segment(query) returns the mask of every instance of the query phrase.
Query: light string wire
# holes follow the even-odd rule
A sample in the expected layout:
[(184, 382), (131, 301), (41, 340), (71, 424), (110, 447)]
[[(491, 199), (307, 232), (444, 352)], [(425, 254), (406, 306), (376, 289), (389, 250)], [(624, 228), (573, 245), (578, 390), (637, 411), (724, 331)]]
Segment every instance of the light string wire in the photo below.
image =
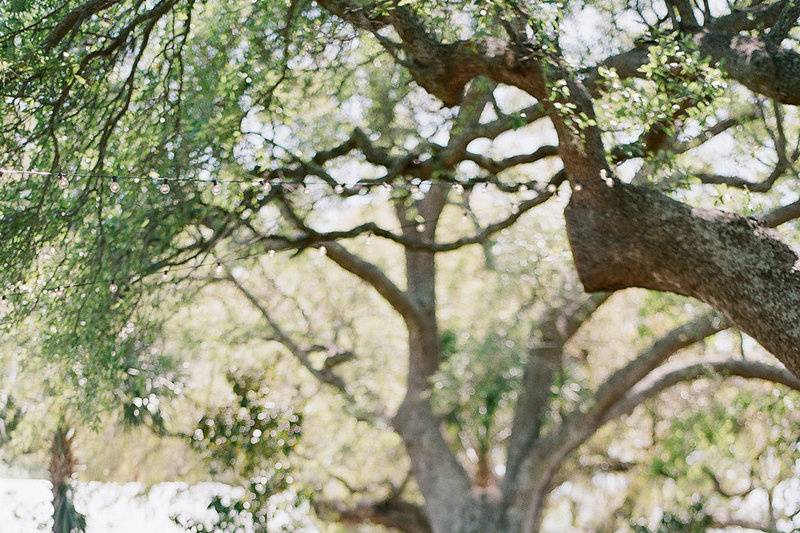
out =
[[(435, 180), (422, 180), (416, 177), (409, 182), (396, 183), (372, 178), (353, 183), (339, 182), (332, 184), (322, 179), (310, 183), (300, 180), (290, 180), (283, 178), (254, 176), (250, 179), (205, 177), (187, 177), (162, 175), (154, 171), (143, 175), (100, 173), (92, 173), (10, 168), (0, 168), (0, 177), (9, 174), (19, 175), (52, 176), (59, 178), (59, 184), (63, 189), (69, 186), (69, 178), (87, 179), (98, 178), (108, 182), (113, 193), (120, 192), (120, 180), (138, 183), (143, 180), (149, 180), (155, 183), (161, 183), (163, 193), (171, 192), (162, 186), (169, 182), (192, 182), (210, 185), (215, 195), (221, 192), (220, 186), (224, 184), (245, 184), (261, 188), (278, 187), (307, 189), (311, 187), (332, 188), (337, 194), (349, 190), (368, 190), (372, 188), (398, 189), (413, 192), (421, 189), (424, 183), (435, 183)], [(540, 187), (531, 187), (529, 183), (519, 183), (515, 191), (502, 190), (501, 186), (491, 181), (457, 180), (444, 180), (440, 183), (450, 186), (455, 190), (463, 192), (467, 188), (472, 192), (488, 191), (493, 184), (501, 193), (517, 192), (521, 193), (529, 191), (541, 193)], [(553, 192), (549, 186), (545, 185), (541, 188)], [(273, 172), (283, 173), (280, 169)], [(510, 187), (507, 183), (504, 187)]]
[[(109, 174), (35, 170), (0, 167), (0, 179), (6, 174), (45, 176), (57, 176), (59, 188), (66, 190), (72, 185), (68, 177), (89, 179), (98, 178), (108, 181), (110, 191), (115, 195), (123, 191), (119, 180), (132, 181), (138, 185), (141, 181), (150, 181), (164, 195), (171, 193), (169, 182), (189, 182), (200, 183), (211, 186), (212, 195), (216, 196), (222, 194), (222, 184), (247, 184), (256, 188), (260, 187), (266, 195), (273, 187), (282, 188), (289, 192), (303, 190), (307, 195), (312, 187), (328, 188), (338, 195), (345, 192), (344, 196), (359, 196), (373, 189), (396, 190), (405, 191), (413, 195), (426, 191), (426, 186), (432, 186), (437, 181), (414, 178), (410, 182), (398, 183), (369, 179), (349, 184), (340, 182), (333, 184), (325, 180), (311, 182), (295, 181), (271, 177), (254, 177), (250, 179), (232, 179), (168, 176), (163, 176), (154, 172), (144, 175)], [(496, 193), (509, 194), (557, 194), (557, 186), (551, 183), (518, 183), (511, 191), (508, 184), (502, 185), (490, 181), (458, 180), (444, 180), (439, 184), (449, 186), (455, 193), (463, 193), (468, 190), (470, 195), (477, 192), (493, 193), (492, 186), (498, 187)], [(521, 202), (515, 197), (510, 203), (512, 213), (516, 213)], [(574, 185), (573, 190), (580, 191), (580, 185)], [(413, 227), (416, 223), (407, 224)]]
[[(162, 183), (161, 192), (165, 194), (171, 191), (162, 184), (169, 182), (194, 182), (212, 185), (212, 193), (219, 194), (219, 185), (228, 183), (247, 184), (255, 186), (279, 186), (307, 188), (311, 186), (319, 186), (333, 189), (338, 192), (339, 187), (368, 189), (372, 187), (395, 189), (407, 189), (412, 192), (421, 190), (422, 181), (399, 184), (368, 182), (357, 182), (353, 184), (340, 183), (334, 186), (324, 181), (309, 183), (272, 178), (234, 179), (200, 178), (169, 176), (162, 176), (156, 173), (148, 174), (143, 177), (139, 175), (109, 174), (35, 170), (0, 167), (0, 177), (10, 174), (18, 175), (55, 176), (62, 180), (70, 178), (98, 178), (109, 180), (112, 194), (120, 192), (119, 180), (130, 180), (138, 183), (143, 180), (150, 180), (155, 183)], [(7, 296), (51, 292), (61, 292), (70, 289), (101, 285), (109, 285), (115, 293), (118, 289), (116, 278), (103, 278), (98, 280), (69, 284), (59, 284), (55, 286), (44, 285), (25, 289), (10, 290), (0, 288), (0, 301), (7, 301)], [(188, 270), (196, 270), (205, 266), (215, 265), (221, 269), (223, 259), (218, 258), (209, 262), (165, 268), (163, 275)], [(539, 188), (521, 187), (518, 192), (531, 192), (540, 194), (546, 191), (552, 193), (557, 189), (553, 184)], [(159, 269), (146, 273), (135, 274), (127, 278), (137, 283), (163, 269)], [(463, 192), (465, 184), (459, 181), (451, 182), (444, 182), (455, 190)], [(404, 225), (415, 226), (419, 229), (424, 223), (416, 221)], [(488, 191), (491, 183), (485, 182), (482, 191)], [(70, 185), (69, 181), (58, 184), (65, 188)], [(246, 259), (254, 255), (246, 255), (235, 260)], [(480, 191), (480, 188), (472, 188), (470, 192)], [(512, 212), (517, 204), (512, 201)]]
[[(161, 272), (163, 278), (175, 272), (190, 271), (197, 270), (209, 266), (215, 266), (215, 274), (219, 274), (219, 270), (228, 265), (239, 261), (261, 256), (264, 254), (255, 254), (239, 255), (232, 253), (222, 257), (216, 257), (210, 261), (205, 260), (199, 263), (155, 269), (149, 272), (135, 274), (128, 276), (129, 285), (139, 283), (151, 276)], [(109, 277), (104, 277), (96, 280), (77, 283), (67, 284), (33, 286), (28, 289), (4, 290), (0, 297), (0, 301), (5, 302), (8, 296), (22, 296), (48, 292), (61, 292), (71, 289), (103, 285), (108, 285), (112, 293), (116, 293), (121, 288), (117, 284), (117, 280), (124, 282), (121, 278)]]

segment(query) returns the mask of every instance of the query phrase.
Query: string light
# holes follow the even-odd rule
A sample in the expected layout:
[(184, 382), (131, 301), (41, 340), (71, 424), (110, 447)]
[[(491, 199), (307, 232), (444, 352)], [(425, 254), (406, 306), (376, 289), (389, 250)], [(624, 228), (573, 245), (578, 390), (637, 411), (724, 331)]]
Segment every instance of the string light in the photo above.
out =
[[(10, 303), (6, 295), (33, 295), (36, 291), (53, 293), (57, 297), (62, 298), (65, 294), (67, 289), (83, 288), (107, 284), (108, 291), (112, 294), (119, 294), (120, 287), (115, 280), (106, 278), (72, 284), (51, 286), (41, 285), (36, 289), (30, 287), (24, 286), (15, 290), (5, 290), (0, 296), (0, 312), (3, 306)], [(163, 279), (168, 280), (171, 271), (175, 271), (196, 270), (204, 266), (207, 266), (211, 263), (203, 262), (204, 263), (186, 265), (175, 267), (170, 270), (164, 270), (162, 274)], [(222, 263), (220, 259), (215, 260), (217, 273), (222, 267)], [(242, 257), (234, 257), (234, 260), (245, 259), (251, 256), (244, 256)], [(145, 275), (140, 275), (138, 279), (144, 279)]]
[[(264, 193), (268, 193), (276, 186), (283, 186), (287, 191), (302, 190), (307, 193), (309, 187), (330, 187), (338, 194), (346, 193), (349, 189), (359, 194), (366, 194), (374, 187), (381, 187), (390, 192), (397, 188), (405, 189), (418, 198), (423, 192), (422, 184), (431, 184), (430, 180), (413, 179), (408, 183), (395, 184), (379, 180), (368, 180), (368, 182), (358, 182), (348, 185), (339, 183), (333, 184), (323, 181), (309, 183), (262, 177), (255, 182), (251, 179), (223, 179), (215, 178), (210, 182), (214, 192), (221, 191), (224, 184), (229, 183), (260, 185)], [(142, 178), (136, 175), (105, 175), (97, 173), (59, 172), (5, 168), (0, 168), (0, 178), (7, 174), (49, 176), (56, 176), (59, 187), (66, 189), (71, 183), (70, 176), (76, 178), (102, 178), (110, 180), (109, 187), (114, 193), (121, 191), (124, 180), (130, 180), (134, 183), (139, 183)], [(160, 176), (156, 171), (149, 172), (149, 178), (159, 183), (158, 189), (164, 194), (171, 192), (170, 182), (183, 182), (210, 183), (205, 177)], [(468, 188), (472, 191), (487, 192), (491, 191), (491, 182), (478, 181), (470, 182), (456, 182), (450, 182), (451, 190), (458, 193), (464, 192)], [(502, 192), (525, 192), (531, 189), (530, 183), (497, 185)], [(548, 192), (556, 192), (556, 186), (552, 184), (546, 187)]]
[(216, 179), (213, 179), (212, 182), (211, 193), (215, 196), (219, 195), (221, 192), (221, 187), (219, 183)]

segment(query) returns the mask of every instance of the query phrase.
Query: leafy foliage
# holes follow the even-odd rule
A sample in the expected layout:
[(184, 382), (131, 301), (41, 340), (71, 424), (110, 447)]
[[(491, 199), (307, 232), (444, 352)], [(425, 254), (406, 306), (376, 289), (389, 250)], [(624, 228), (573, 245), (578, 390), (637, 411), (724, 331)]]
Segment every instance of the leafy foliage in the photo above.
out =
[(638, 524), (632, 524), (633, 533), (704, 533), (713, 524), (713, 518), (704, 511), (704, 506), (702, 501), (697, 501), (689, 506), (686, 513), (682, 514), (677, 514), (670, 512), (665, 512), (658, 525), (652, 529), (644, 525)]
[[(227, 376), (235, 400), (218, 410), (202, 415), (190, 437), (191, 446), (207, 461), (211, 474), (235, 473), (235, 477), (243, 481), (243, 496), (235, 498), (215, 496), (207, 507), (216, 513), (216, 520), (210, 525), (180, 517), (174, 519), (190, 531), (200, 533), (215, 531), (237, 532), (247, 525), (257, 531), (266, 531), (271, 517), (270, 497), (288, 490), (292, 483), (290, 460), (293, 451), (302, 435), (302, 416), (276, 404), (267, 386), (257, 376), (231, 372)], [(304, 496), (298, 495), (295, 505), (299, 505)]]

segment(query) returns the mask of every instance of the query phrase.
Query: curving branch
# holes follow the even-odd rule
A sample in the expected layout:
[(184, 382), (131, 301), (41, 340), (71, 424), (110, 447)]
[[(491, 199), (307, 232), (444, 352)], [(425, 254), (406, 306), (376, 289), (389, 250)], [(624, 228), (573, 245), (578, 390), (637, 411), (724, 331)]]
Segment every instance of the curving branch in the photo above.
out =
[(551, 398), (550, 389), (557, 371), (561, 368), (564, 346), (591, 317), (596, 310), (610, 297), (611, 293), (599, 293), (588, 296), (582, 295), (562, 307), (551, 309), (532, 326), (530, 335), (528, 355), (523, 372), (522, 385), (513, 413), (511, 430), (506, 447), (506, 484), (515, 479), (520, 465), (529, 454), (539, 436)]
[(322, 384), (333, 388), (346, 402), (350, 407), (356, 419), (374, 425), (386, 426), (387, 422), (385, 415), (378, 411), (373, 412), (366, 410), (361, 407), (340, 376), (334, 372), (332, 364), (324, 364), (320, 369), (314, 365), (311, 359), (312, 354), (319, 351), (319, 347), (314, 345), (307, 346), (299, 343), (280, 325), (271, 312), (263, 303), (259, 297), (228, 271), (225, 279), (235, 287), (259, 313), (272, 330), (271, 339), (283, 345), (287, 350), (309, 373)]
[(738, 359), (717, 360), (686, 365), (667, 370), (644, 381), (618, 401), (603, 417), (601, 425), (615, 418), (629, 413), (639, 405), (667, 389), (680, 383), (704, 378), (727, 377), (735, 376), (750, 379), (758, 379), (783, 385), (794, 390), (800, 391), (800, 380), (784, 367), (753, 361)]
[(796, 200), (796, 201), (786, 205), (777, 208), (761, 215), (758, 219), (760, 223), (767, 227), (777, 227), (800, 217), (800, 200)]
[(638, 383), (675, 353), (728, 328), (729, 323), (714, 313), (708, 313), (675, 328), (659, 338), (649, 347), (628, 363), (613, 373), (596, 389), (592, 404), (588, 410), (566, 424), (582, 425), (595, 423), (604, 418), (606, 413)]
[(468, 152), (464, 152), (464, 160), (468, 160), (473, 162), (490, 173), (495, 174), (503, 171), (515, 166), (533, 163), (546, 158), (557, 156), (559, 152), (557, 146), (546, 145), (538, 148), (532, 152), (515, 156), (511, 156), (501, 160), (495, 160), (479, 154)]
[(334, 241), (323, 241), (322, 245), (326, 250), (326, 255), (341, 267), (366, 282), (372, 287), (402, 316), (405, 321), (413, 325), (424, 322), (424, 317), (418, 306), (409, 295), (394, 284), (379, 267), (350, 252), (342, 245)]
[(711, 184), (724, 185), (760, 193), (768, 192), (781, 177), (790, 172), (794, 172), (794, 166), (800, 157), (800, 149), (795, 150), (790, 154), (786, 152), (786, 139), (781, 118), (778, 118), (777, 136), (773, 136), (777, 160), (775, 165), (767, 177), (760, 181), (751, 181), (741, 177), (706, 173), (698, 173), (697, 176), (703, 184)]
[(551, 487), (555, 476), (568, 455), (589, 439), (606, 420), (610, 411), (644, 378), (673, 354), (727, 327), (724, 321), (709, 313), (676, 328), (661, 337), (627, 364), (615, 372), (598, 388), (589, 407), (582, 406), (566, 417), (550, 432), (536, 441), (530, 448), (521, 464), (504, 483), (504, 497), (511, 514), (526, 525), (541, 520), (545, 498)]
[(81, 24), (92, 16), (106, 9), (119, 2), (119, 0), (90, 0), (74, 8), (61, 18), (59, 22), (53, 27), (45, 38), (42, 45), (43, 50), (47, 52), (55, 47), (71, 32), (75, 31)]
[[(701, 28), (693, 25), (685, 26), (680, 30), (698, 46), (701, 53), (717, 64), (733, 79), (755, 92), (773, 98), (782, 103), (793, 105), (800, 105), (800, 55), (792, 50), (779, 47), (774, 38), (748, 35), (740, 32), (761, 28), (778, 27), (776, 35), (784, 33), (785, 21), (792, 17), (794, 0), (786, 0), (766, 7), (760, 6), (750, 11), (734, 11), (730, 15), (711, 20)], [(615, 69), (620, 78), (642, 78), (645, 74), (640, 70), (648, 61), (648, 51), (646, 41), (631, 49), (611, 56), (602, 61), (599, 66)], [(599, 90), (599, 72), (596, 66), (583, 72), (587, 86), (594, 91)], [(783, 18), (784, 6), (788, 14)]]

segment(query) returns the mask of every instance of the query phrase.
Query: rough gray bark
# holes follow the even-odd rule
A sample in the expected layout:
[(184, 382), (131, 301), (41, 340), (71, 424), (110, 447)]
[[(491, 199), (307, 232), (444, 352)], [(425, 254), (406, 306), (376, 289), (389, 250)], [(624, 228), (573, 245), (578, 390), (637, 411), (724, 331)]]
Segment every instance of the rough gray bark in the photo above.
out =
[(85, 530), (85, 517), (75, 510), (72, 498), (72, 483), (77, 464), (73, 449), (73, 431), (69, 428), (59, 424), (54, 434), (50, 452), (50, 460), (48, 469), (51, 483), (53, 514), (53, 533), (79, 533)]
[[(412, 471), (425, 498), (425, 508), (433, 530), (437, 532), (447, 531), (454, 517), (462, 514), (471, 482), (443, 436), (441, 420), (433, 413), (430, 403), (430, 379), (438, 369), (442, 357), (436, 313), (436, 275), (435, 256), (432, 252), (407, 250), (405, 254), (406, 262), (406, 293), (419, 311), (420, 320), (407, 321), (409, 361), (406, 395), (393, 421), (393, 425), (403, 440), (412, 465)], [(425, 221), (423, 232), (418, 232), (415, 223), (407, 218), (405, 208), (398, 205), (397, 214), (406, 237), (432, 240), (436, 230), (436, 224), (445, 200), (445, 194), (441, 188), (435, 186), (416, 207)]]
[(800, 373), (800, 276), (797, 253), (756, 220), (717, 210), (692, 208), (649, 189), (618, 183), (606, 191), (590, 194), (574, 193), (566, 212), (567, 228), (575, 262), (581, 280), (588, 291), (613, 290), (634, 286), (694, 296), (719, 310), (776, 356), (793, 372)]

